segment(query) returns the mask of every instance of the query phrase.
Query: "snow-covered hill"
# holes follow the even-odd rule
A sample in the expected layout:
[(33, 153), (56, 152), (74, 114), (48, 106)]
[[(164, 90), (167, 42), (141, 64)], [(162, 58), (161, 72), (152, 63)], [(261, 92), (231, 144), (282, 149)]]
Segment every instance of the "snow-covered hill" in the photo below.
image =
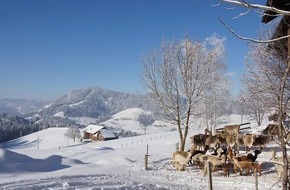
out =
[(134, 132), (138, 134), (145, 134), (143, 133), (149, 134), (159, 132), (169, 131), (174, 129), (174, 126), (167, 121), (163, 120), (154, 120), (154, 122), (148, 126), (144, 126), (141, 122), (140, 124), (139, 117), (142, 115), (151, 115), (154, 113), (138, 108), (130, 108), (132, 109), (127, 109), (118, 113), (113, 115), (110, 119), (101, 123), (100, 124), (113, 129), (116, 131), (122, 131), (122, 130), (126, 131), (130, 131)]
[[(176, 172), (171, 163), (171, 155), (176, 149), (176, 144), (178, 141), (178, 135), (177, 131), (162, 132), (145, 135), (102, 142), (86, 143), (68, 141), (64, 135), (66, 128), (49, 128), (4, 144), (0, 151), (0, 189), (14, 190), (23, 189), (32, 189), (36, 190), (45, 189), (85, 189), (89, 190), (98, 189), (187, 189), (207, 189), (207, 179), (201, 175), (199, 170), (189, 165), (184, 172)], [(255, 189), (255, 179), (253, 175), (245, 176), (231, 173), (229, 177), (224, 177), (221, 171), (213, 173), (213, 189), (235, 190)], [(263, 168), (262, 176), (259, 176), (259, 189), (270, 189), (272, 185), (277, 182), (277, 176), (271, 164), (265, 164)], [(270, 149), (276, 147), (274, 143), (267, 146), (263, 152), (259, 155), (258, 160), (260, 162), (269, 160), (271, 156)], [(147, 150), (147, 144), (149, 153), (149, 170), (144, 170), (144, 156)], [(202, 132), (204, 130), (192, 130), (190, 135)], [(114, 116), (115, 119), (125, 116), (120, 113)], [(272, 189), (281, 189), (278, 182)], [(187, 149), (191, 145), (188, 137)], [(253, 122), (250, 127), (255, 128), (255, 124)]]

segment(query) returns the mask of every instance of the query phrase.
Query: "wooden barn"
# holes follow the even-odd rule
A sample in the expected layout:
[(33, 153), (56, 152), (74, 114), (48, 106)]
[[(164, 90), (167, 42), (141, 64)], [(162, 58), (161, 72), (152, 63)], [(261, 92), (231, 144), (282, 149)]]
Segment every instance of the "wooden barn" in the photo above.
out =
[(94, 125), (90, 124), (83, 130), (83, 140), (86, 141), (104, 141), (108, 140), (117, 139), (118, 137), (110, 130), (103, 126)]

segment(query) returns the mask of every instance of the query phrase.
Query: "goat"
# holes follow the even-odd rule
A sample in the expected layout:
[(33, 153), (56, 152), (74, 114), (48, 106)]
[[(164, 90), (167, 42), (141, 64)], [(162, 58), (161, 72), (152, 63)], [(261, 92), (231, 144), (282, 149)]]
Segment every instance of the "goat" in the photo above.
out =
[(217, 155), (213, 155), (205, 154), (199, 156), (199, 160), (203, 162), (204, 161), (209, 157), (211, 157), (220, 158), (222, 154), (223, 150), (222, 148), (218, 148), (217, 151)]
[(237, 157), (239, 161), (248, 161), (255, 162), (258, 156), (259, 153), (260, 155), (261, 151), (259, 150), (255, 150), (254, 152), (254, 156), (253, 154), (249, 153), (246, 155), (244, 155)]
[(238, 141), (238, 136), (234, 134), (219, 133), (215, 136), (218, 136), (220, 144), (221, 145), (226, 145), (232, 148), (235, 146), (236, 147), (237, 147)]
[(248, 154), (247, 155), (247, 159), (253, 162), (255, 162), (258, 156), (261, 152), (260, 150), (255, 150), (254, 153), (254, 155), (250, 153)]
[(229, 159), (229, 163), (230, 165), (233, 164), (234, 173), (236, 173), (237, 169), (238, 171), (238, 167), (234, 162), (234, 154), (230, 146), (228, 149), (227, 159), (228, 158)]
[[(224, 164), (225, 164), (227, 158), (226, 155), (223, 155), (219, 158), (215, 156), (211, 156), (213, 155), (209, 156), (208, 155), (207, 159), (210, 164), (212, 168), (212, 172), (215, 172), (218, 166), (220, 166)], [(205, 167), (203, 169), (203, 175), (205, 176), (207, 173), (207, 165), (205, 165)], [(205, 159), (204, 161), (206, 161)]]
[(215, 172), (218, 166), (220, 166), (224, 164), (225, 164), (227, 158), (226, 155), (222, 155), (220, 158), (210, 157), (208, 157), (208, 161), (211, 163), (212, 167), (212, 171)]
[(176, 153), (173, 161), (176, 167), (176, 170), (179, 171), (184, 171), (185, 169), (185, 167), (191, 157), (192, 153), (191, 152), (187, 152), (187, 156), (186, 157), (184, 153)]
[(223, 170), (225, 178), (226, 176), (229, 177), (231, 165), (233, 165), (229, 162), (227, 162), (223, 165)]
[(227, 152), (227, 148), (225, 147), (222, 147), (215, 149), (213, 153), (210, 155), (216, 155), (220, 154), (221, 155), (225, 154), (226, 156)]
[(194, 155), (191, 159), (192, 164), (196, 166), (200, 166), (198, 167), (201, 168), (203, 167), (203, 163), (201, 162), (200, 161), (199, 157), (206, 154), (201, 153), (198, 153)]
[(272, 141), (273, 137), (272, 139), (272, 136), (268, 135), (256, 135), (253, 143), (253, 146), (259, 146), (259, 150), (262, 150), (265, 146), (267, 144)]
[[(254, 155), (250, 153), (246, 155), (238, 156), (235, 157), (236, 161), (242, 163), (239, 165), (245, 165), (246, 169), (247, 169), (247, 173), (249, 172), (248, 169), (252, 168), (250, 164), (248, 165), (243, 163), (243, 162), (248, 163), (252, 163), (255, 162), (258, 156), (261, 152), (260, 150), (255, 150), (254, 153)], [(238, 168), (239, 168), (242, 173), (241, 169), (235, 161), (234, 162), (234, 172), (235, 174)]]
[(195, 150), (194, 146), (191, 151), (192, 153), (191, 157), (189, 161), (189, 164), (197, 166), (195, 165), (198, 165), (196, 161), (194, 160), (193, 159), (194, 156), (198, 154), (205, 154), (207, 152), (208, 148), (207, 145), (204, 150)]
[(199, 147), (203, 147), (204, 149), (205, 144), (205, 140), (207, 135), (203, 134), (198, 134), (191, 137), (192, 144), (192, 147), (196, 148)]
[(234, 172), (235, 174), (238, 169), (237, 165), (234, 163), (234, 157), (235, 155), (230, 146), (228, 148), (228, 152), (227, 157), (229, 160), (229, 162), (233, 164), (233, 165)]
[(181, 154), (182, 156), (187, 157), (189, 151), (175, 151), (172, 156), (172, 163), (174, 167), (176, 167), (175, 158), (177, 154)]
[(246, 148), (246, 152), (248, 152), (248, 148), (249, 149), (251, 148), (253, 144), (255, 139), (255, 135), (253, 134), (245, 134), (240, 136), (239, 137), (239, 144), (241, 144), (245, 146)]
[(206, 135), (204, 145), (209, 147), (210, 148), (214, 148), (220, 143), (219, 141), (219, 137), (216, 135)]
[(227, 134), (226, 134), (223, 132), (219, 132), (215, 134), (217, 135), (215, 136), (217, 136), (219, 140), (219, 144), (222, 145), (227, 145), (226, 138)]
[(234, 134), (238, 135), (240, 130), (240, 125), (229, 125), (227, 127), (226, 125), (223, 129), (223, 132), (227, 134)]
[(204, 164), (204, 161), (208, 159), (208, 157), (211, 157), (220, 158), (222, 153), (223, 149), (219, 148), (217, 151), (217, 155), (211, 155), (202, 153), (198, 153), (192, 157), (192, 163), (200, 163), (195, 165), (199, 165), (201, 168)]
[(252, 163), (251, 161), (241, 161), (241, 160), (239, 161), (238, 157), (234, 156), (233, 159), (234, 163), (236, 166), (240, 171), (240, 175), (242, 175), (242, 171), (245, 169), (246, 170), (246, 174), (248, 175), (250, 171)]

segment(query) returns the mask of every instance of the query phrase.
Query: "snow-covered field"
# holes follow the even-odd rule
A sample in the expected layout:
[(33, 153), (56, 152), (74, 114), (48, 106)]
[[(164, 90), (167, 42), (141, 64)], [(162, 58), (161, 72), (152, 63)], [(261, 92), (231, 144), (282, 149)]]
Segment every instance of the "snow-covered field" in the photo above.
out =
[[(0, 151), (0, 189), (14, 190), (18, 189), (22, 190), (55, 189), (85, 189), (89, 190), (98, 189), (200, 189), (207, 189), (208, 185), (207, 179), (200, 174), (200, 171), (192, 166), (188, 166), (184, 172), (177, 172), (171, 163), (171, 155), (176, 149), (176, 144), (179, 138), (177, 131), (164, 132), (120, 139), (102, 142), (86, 143), (74, 142), (70, 139), (65, 138), (64, 135), (66, 128), (51, 128), (5, 143)], [(229, 177), (224, 177), (221, 170), (213, 175), (213, 189), (233, 190), (231, 189), (242, 190), (255, 189), (255, 179), (253, 175), (243, 176), (231, 173)], [(278, 178), (276, 173), (272, 164), (264, 164), (262, 175), (258, 177), (259, 185), (259, 189), (281, 189), (281, 184), (277, 183)], [(276, 146), (274, 143), (267, 146), (257, 159), (258, 162), (270, 160), (271, 155), (270, 150)], [(149, 149), (149, 170), (144, 170), (144, 159), (147, 149), (147, 144)], [(198, 133), (202, 131), (191, 131), (190, 135)], [(254, 123), (250, 126), (254, 129)]]

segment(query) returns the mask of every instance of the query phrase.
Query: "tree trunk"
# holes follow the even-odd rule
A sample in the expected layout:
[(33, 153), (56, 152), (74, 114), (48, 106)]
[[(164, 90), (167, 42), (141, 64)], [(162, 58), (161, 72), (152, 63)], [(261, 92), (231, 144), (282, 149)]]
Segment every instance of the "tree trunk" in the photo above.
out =
[[(288, 160), (286, 144), (285, 139), (285, 130), (283, 127), (282, 123), (285, 111), (284, 109), (285, 105), (283, 105), (284, 96), (284, 92), (286, 84), (286, 80), (287, 80), (290, 67), (290, 53), (288, 52), (289, 56), (288, 54), (287, 66), (285, 74), (282, 80), (281, 88), (280, 90), (279, 109), (278, 128), (280, 141), (280, 145), (282, 150), (283, 160), (284, 167), (283, 174), (283, 180), (282, 184), (283, 186), (283, 190), (288, 190)], [(288, 50), (289, 52), (290, 46), (288, 43)], [(290, 33), (290, 27), (288, 30), (288, 33)], [(290, 43), (290, 40), (287, 42)]]
[(177, 121), (179, 136), (180, 141), (180, 145), (179, 149), (180, 151), (184, 151), (183, 139), (182, 128), (181, 129), (181, 124), (180, 120)]

